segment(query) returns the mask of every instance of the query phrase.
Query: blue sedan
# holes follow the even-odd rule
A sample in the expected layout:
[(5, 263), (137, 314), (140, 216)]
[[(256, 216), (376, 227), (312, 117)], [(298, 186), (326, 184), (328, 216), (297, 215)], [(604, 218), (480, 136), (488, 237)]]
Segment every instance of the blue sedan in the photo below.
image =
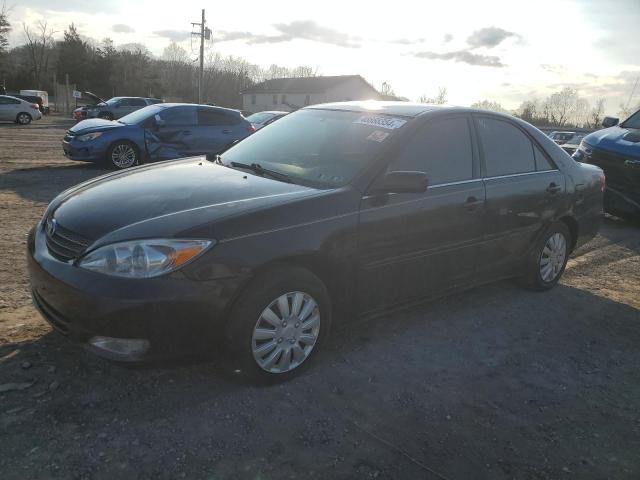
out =
[(141, 164), (148, 161), (158, 161), (219, 152), (236, 141), (250, 135), (255, 129), (242, 115), (239, 111), (211, 106), (187, 104), (159, 104), (148, 106), (123, 117), (116, 121), (101, 119), (92, 119), (81, 121), (69, 130), (63, 140), (63, 148), (65, 156), (73, 160), (91, 162), (106, 162), (111, 168), (122, 169)]

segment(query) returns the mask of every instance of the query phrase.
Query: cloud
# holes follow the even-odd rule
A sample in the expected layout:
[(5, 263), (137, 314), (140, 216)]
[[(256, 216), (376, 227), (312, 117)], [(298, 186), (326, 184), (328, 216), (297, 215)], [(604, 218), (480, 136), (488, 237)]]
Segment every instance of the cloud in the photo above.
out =
[(567, 70), (565, 66), (556, 64), (541, 64), (540, 67), (544, 70), (553, 73), (559, 73), (557, 74), (565, 73)]
[(520, 35), (497, 27), (486, 27), (475, 31), (466, 39), (471, 48), (477, 48), (481, 47), (488, 48), (494, 48), (508, 38), (513, 37), (520, 39)]
[(426, 51), (413, 53), (414, 57), (435, 60), (452, 60), (456, 62), (464, 63), (475, 66), (498, 67), (504, 67), (506, 66), (499, 57), (491, 55), (485, 55), (473, 53), (467, 50), (459, 50), (457, 51), (453, 51), (441, 53)]
[(448, 33), (446, 33), (443, 38), (444, 43), (448, 43), (453, 40), (454, 36), (452, 34)]
[(112, 30), (115, 32), (120, 33), (134, 33), (135, 29), (132, 27), (128, 25), (124, 24), (116, 24), (112, 26)]
[(217, 33), (216, 38), (217, 42), (236, 41), (243, 41), (249, 44), (261, 44), (287, 42), (300, 39), (318, 42), (349, 48), (360, 48), (360, 37), (355, 37), (337, 30), (322, 26), (311, 20), (299, 20), (288, 23), (275, 24), (274, 27), (279, 33), (275, 35), (256, 34), (251, 32), (235, 31), (221, 31)]
[(167, 30), (163, 30), (153, 31), (152, 33), (157, 36), (162, 37), (178, 42), (183, 41), (189, 39), (191, 35), (191, 31), (181, 30), (173, 30), (169, 29)]

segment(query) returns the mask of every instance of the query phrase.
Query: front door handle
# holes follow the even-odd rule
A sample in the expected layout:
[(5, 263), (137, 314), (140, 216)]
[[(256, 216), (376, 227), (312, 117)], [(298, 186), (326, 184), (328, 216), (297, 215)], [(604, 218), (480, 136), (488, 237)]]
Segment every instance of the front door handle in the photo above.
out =
[(466, 200), (464, 204), (465, 208), (470, 211), (475, 211), (478, 207), (479, 205), (483, 203), (483, 200), (479, 200), (477, 197), (473, 196), (469, 196)]
[(547, 188), (546, 189), (547, 192), (551, 194), (555, 194), (561, 190), (561, 187), (556, 184), (555, 182), (551, 182)]

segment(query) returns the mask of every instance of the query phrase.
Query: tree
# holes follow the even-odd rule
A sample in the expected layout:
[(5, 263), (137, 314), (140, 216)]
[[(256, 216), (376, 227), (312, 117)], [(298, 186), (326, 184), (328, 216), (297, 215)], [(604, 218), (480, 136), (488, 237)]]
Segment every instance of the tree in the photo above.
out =
[(3, 3), (0, 12), (0, 55), (6, 54), (9, 43), (8, 40), (8, 34), (11, 30), (11, 26), (8, 20), (8, 10), (5, 3)]
[(589, 113), (588, 122), (587, 120), (588, 125), (586, 126), (593, 128), (599, 128), (602, 122), (604, 111), (604, 106), (605, 100), (601, 98), (597, 100), (595, 105)]
[(53, 35), (54, 31), (48, 27), (47, 22), (39, 21), (34, 31), (23, 22), (23, 28), (26, 44), (30, 69), (30, 75), (37, 89), (42, 88), (43, 81), (49, 70), (49, 65), (50, 59), (54, 45)]
[(62, 81), (64, 75), (68, 74), (71, 82), (81, 86), (88, 86), (88, 70), (87, 66), (90, 62), (93, 53), (87, 42), (83, 41), (77, 31), (75, 26), (72, 22), (64, 33), (64, 37), (62, 41), (57, 44), (59, 49), (56, 70)]
[(545, 103), (545, 110), (551, 123), (559, 127), (563, 127), (571, 118), (575, 116), (578, 106), (578, 91), (570, 87), (566, 87), (559, 92), (554, 93), (549, 97)]
[(539, 105), (537, 100), (533, 100), (531, 101), (523, 101), (517, 111), (517, 115), (522, 119), (530, 123), (534, 123), (537, 119), (539, 114)]
[(497, 102), (488, 100), (482, 100), (475, 103), (471, 105), (472, 108), (476, 108), (504, 113), (509, 113), (505, 108), (503, 108), (501, 104)]
[(422, 103), (441, 105), (447, 102), (447, 87), (439, 87), (439, 91), (435, 97), (429, 97), (424, 94), (420, 97), (418, 101)]

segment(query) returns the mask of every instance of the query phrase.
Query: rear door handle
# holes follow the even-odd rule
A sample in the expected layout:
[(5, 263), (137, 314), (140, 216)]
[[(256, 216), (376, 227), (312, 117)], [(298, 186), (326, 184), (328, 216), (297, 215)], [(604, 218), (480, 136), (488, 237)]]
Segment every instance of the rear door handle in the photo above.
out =
[(555, 194), (561, 190), (561, 187), (555, 184), (557, 183), (553, 182), (549, 184), (549, 185), (546, 189), (547, 192), (551, 194)]
[(473, 211), (477, 209), (479, 205), (483, 204), (483, 200), (479, 200), (477, 197), (473, 196), (469, 196), (466, 200), (464, 204), (465, 208), (470, 211)]
[(222, 133), (225, 134), (230, 134), (231, 132), (230, 130), (226, 129), (222, 130)]

